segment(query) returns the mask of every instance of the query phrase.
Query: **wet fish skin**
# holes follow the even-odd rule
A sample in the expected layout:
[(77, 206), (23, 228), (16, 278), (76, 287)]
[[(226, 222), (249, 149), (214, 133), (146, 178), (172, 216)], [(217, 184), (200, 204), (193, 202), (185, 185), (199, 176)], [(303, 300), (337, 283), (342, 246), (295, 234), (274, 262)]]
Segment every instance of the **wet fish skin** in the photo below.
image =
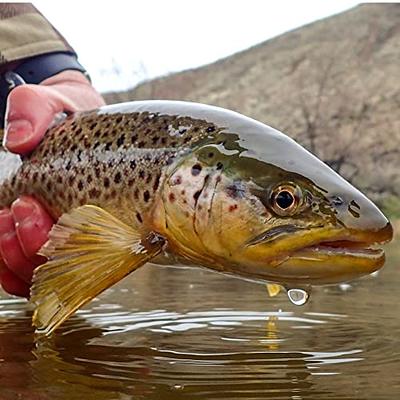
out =
[(14, 169), (8, 180), (0, 186), (0, 207), (5, 207), (22, 194), (36, 196), (55, 219), (80, 205), (89, 204), (96, 205), (110, 211), (116, 216), (138, 228), (144, 224), (153, 205), (159, 189), (163, 182), (165, 169), (177, 156), (189, 151), (194, 144), (210, 135), (210, 131), (215, 129), (214, 125), (203, 120), (186, 117), (157, 114), (147, 112), (109, 113), (99, 114), (95, 111), (76, 114), (48, 132), (45, 138), (34, 151), (23, 160), (18, 169)]

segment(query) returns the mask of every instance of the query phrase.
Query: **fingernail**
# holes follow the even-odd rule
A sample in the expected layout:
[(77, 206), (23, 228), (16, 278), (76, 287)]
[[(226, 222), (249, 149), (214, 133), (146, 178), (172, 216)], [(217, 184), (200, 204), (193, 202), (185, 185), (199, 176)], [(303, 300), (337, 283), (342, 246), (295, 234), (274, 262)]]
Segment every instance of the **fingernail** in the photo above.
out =
[(12, 205), (12, 213), (15, 223), (21, 223), (27, 219), (28, 218), (33, 219), (36, 211), (36, 206), (29, 201), (22, 199), (17, 199)]
[(15, 120), (11, 121), (6, 124), (6, 133), (3, 145), (6, 147), (10, 146), (11, 147), (18, 146), (26, 142), (30, 139), (33, 134), (33, 125), (27, 120), (21, 119), (19, 120)]

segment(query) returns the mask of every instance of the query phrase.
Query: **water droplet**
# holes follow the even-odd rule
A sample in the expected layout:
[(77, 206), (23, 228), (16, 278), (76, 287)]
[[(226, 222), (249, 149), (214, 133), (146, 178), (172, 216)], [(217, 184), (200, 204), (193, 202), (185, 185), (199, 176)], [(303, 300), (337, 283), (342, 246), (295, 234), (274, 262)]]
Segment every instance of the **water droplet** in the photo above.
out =
[(310, 296), (309, 292), (308, 292), (304, 289), (292, 288), (294, 289), (288, 289), (287, 292), (288, 297), (292, 304), (299, 306), (306, 304)]

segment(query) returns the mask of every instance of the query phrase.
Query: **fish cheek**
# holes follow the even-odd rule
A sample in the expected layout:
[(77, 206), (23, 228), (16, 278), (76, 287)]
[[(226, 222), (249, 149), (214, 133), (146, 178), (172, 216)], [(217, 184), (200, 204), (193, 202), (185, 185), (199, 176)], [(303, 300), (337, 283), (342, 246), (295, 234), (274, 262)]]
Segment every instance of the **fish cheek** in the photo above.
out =
[(219, 178), (221, 182), (215, 188), (212, 199), (209, 204), (208, 217), (203, 224), (197, 223), (197, 230), (205, 246), (209, 252), (229, 260), (233, 260), (246, 242), (252, 237), (256, 235), (259, 230), (265, 229), (263, 222), (266, 217), (260, 217), (265, 210), (260, 201), (247, 192), (242, 193), (236, 197), (232, 192), (232, 182), (223, 175)]

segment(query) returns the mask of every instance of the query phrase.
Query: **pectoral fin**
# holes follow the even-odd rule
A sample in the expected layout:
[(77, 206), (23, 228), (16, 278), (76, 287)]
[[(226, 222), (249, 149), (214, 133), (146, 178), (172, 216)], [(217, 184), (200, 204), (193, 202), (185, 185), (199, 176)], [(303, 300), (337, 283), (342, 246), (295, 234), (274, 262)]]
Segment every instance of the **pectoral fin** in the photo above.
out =
[(109, 287), (157, 255), (161, 251), (163, 240), (152, 237), (143, 240), (139, 233), (104, 210), (95, 206), (85, 205), (63, 215), (50, 233), (49, 240), (39, 252), (48, 258), (48, 262), (35, 270), (31, 292), (31, 300), (36, 306), (33, 318), (33, 324), (39, 332), (49, 335), (65, 320), (79, 308)]
[(282, 286), (278, 284), (271, 284), (269, 283), (266, 285), (268, 293), (270, 297), (274, 297), (280, 293)]

